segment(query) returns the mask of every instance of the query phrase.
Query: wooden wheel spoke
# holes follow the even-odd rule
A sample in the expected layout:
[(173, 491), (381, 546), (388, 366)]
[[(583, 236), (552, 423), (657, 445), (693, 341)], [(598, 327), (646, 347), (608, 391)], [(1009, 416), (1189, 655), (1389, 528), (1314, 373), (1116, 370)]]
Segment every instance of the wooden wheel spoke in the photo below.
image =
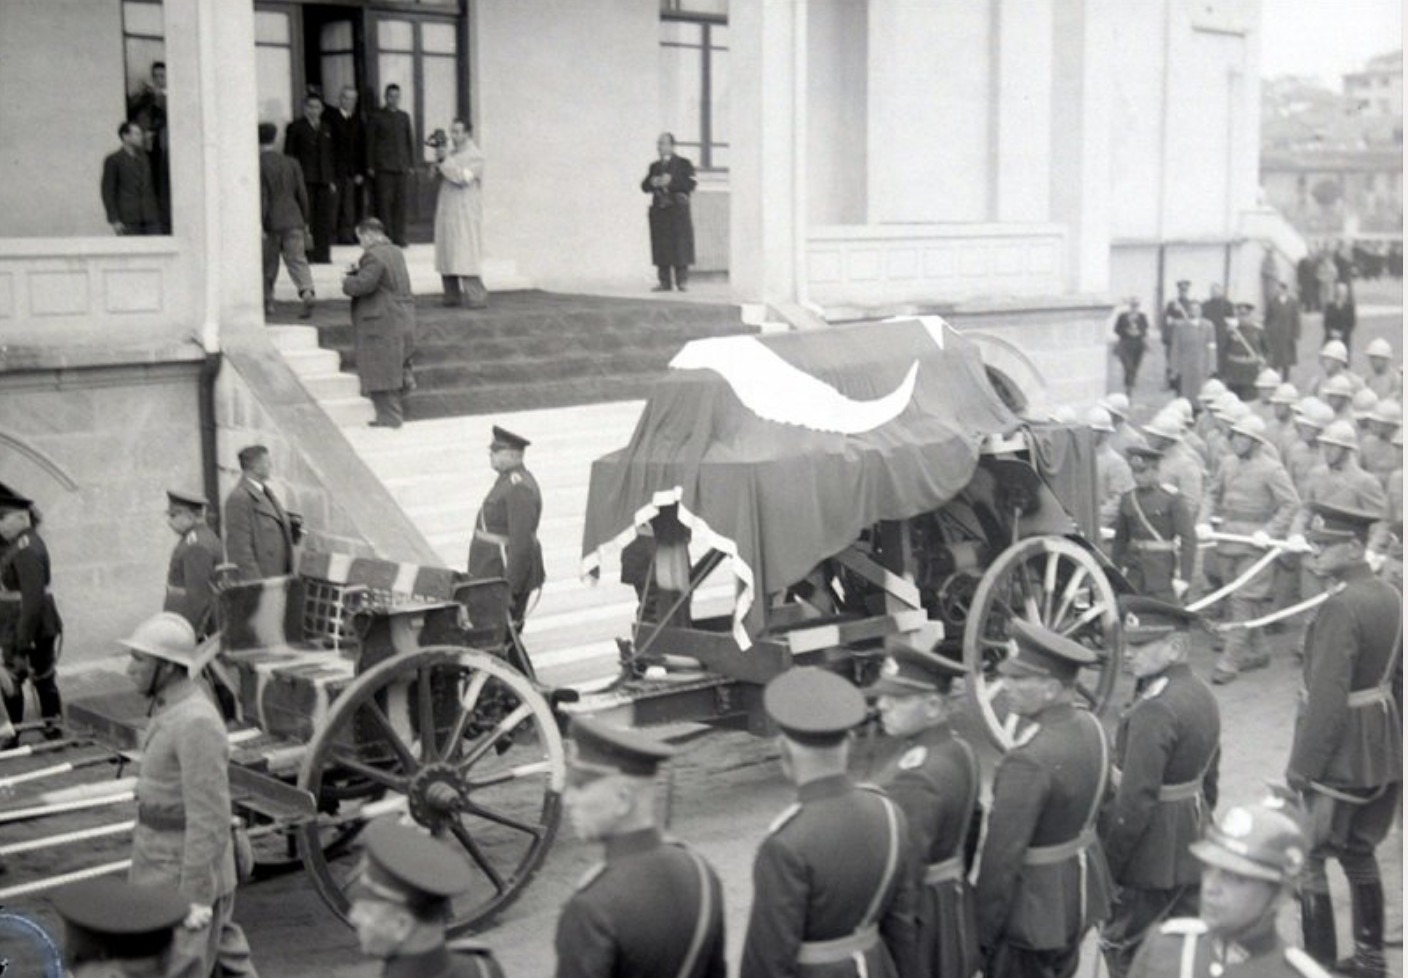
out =
[(437, 748), (435, 733), (434, 694), (432, 680), (433, 669), (427, 666), (418, 670), (416, 681), (417, 714), (421, 747), (421, 759), (427, 763), (442, 759), (441, 751)]
[(991, 682), (983, 684), (979, 690), (979, 694), (986, 704), (990, 706), (1005, 686), (1005, 681), (1002, 677)]
[(517, 707), (500, 721), (485, 737), (481, 739), (458, 765), (462, 770), (471, 767), (501, 739), (532, 714), (531, 706), (521, 702)]
[(1050, 620), (1052, 627), (1059, 628), (1069, 612), (1079, 590), (1089, 575), (1087, 570), (1081, 566), (1076, 566), (1063, 590), (1061, 599), (1054, 615)]
[(483, 776), (466, 778), (465, 783), (470, 791), (489, 787), (515, 780), (540, 775), (548, 774), (552, 771), (550, 761), (543, 760), (506, 769)]
[(1096, 692), (1083, 682), (1078, 681), (1074, 684), (1077, 692), (1092, 708), (1096, 706), (1098, 702), (1098, 698)]
[(492, 864), (467, 829), (459, 821), (452, 821), (449, 826), (450, 831), (465, 849), (475, 863), (491, 881), (497, 892), (501, 893), (505, 890), (506, 885), (501, 875)]
[(338, 766), (399, 793), (403, 794), (408, 790), (409, 779), (394, 774), (351, 755), (345, 750), (339, 749), (332, 754)]
[(541, 826), (525, 822), (482, 805), (472, 800), (467, 800), (462, 806), (462, 813), (475, 816), (538, 838), (542, 833)]
[(1108, 609), (1104, 602), (1098, 602), (1080, 616), (1070, 625), (1060, 630), (1061, 635), (1068, 637), (1104, 615)]
[(419, 768), (419, 764), (410, 749), (385, 713), (377, 703), (369, 699), (362, 706), (379, 728), (388, 744), (397, 756), (407, 774), (414, 774)]
[(1058, 580), (1058, 573), (1060, 566), (1060, 554), (1054, 550), (1048, 552), (1043, 580), (1042, 609), (1041, 623), (1048, 624), (1054, 622), (1052, 614)]
[(444, 744), (442, 759), (448, 759), (454, 755), (466, 734), (477, 708), (479, 698), (489, 678), (486, 672), (477, 672), (472, 677), (467, 687), (460, 697), (460, 712)]

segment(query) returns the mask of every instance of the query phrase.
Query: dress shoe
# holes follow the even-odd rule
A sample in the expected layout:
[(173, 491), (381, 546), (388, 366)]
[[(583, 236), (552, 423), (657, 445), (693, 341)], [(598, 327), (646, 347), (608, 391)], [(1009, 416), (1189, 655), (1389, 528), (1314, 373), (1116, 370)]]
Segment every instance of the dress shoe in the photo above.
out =
[(664, 284), (659, 284), (650, 290), (657, 293), (671, 291), (671, 286)]
[(309, 292), (302, 295), (302, 308), (299, 314), (299, 318), (303, 320), (311, 319), (313, 314), (315, 303), (315, 297), (313, 293)]

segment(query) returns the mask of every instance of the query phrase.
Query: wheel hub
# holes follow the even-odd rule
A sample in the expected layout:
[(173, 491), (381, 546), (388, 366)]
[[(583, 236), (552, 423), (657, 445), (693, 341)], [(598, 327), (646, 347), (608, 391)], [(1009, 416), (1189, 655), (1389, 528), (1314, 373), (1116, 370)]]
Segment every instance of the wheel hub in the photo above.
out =
[(409, 812), (417, 822), (434, 830), (456, 817), (468, 792), (468, 786), (454, 765), (443, 763), (432, 763), (426, 765), (412, 778), (408, 793)]

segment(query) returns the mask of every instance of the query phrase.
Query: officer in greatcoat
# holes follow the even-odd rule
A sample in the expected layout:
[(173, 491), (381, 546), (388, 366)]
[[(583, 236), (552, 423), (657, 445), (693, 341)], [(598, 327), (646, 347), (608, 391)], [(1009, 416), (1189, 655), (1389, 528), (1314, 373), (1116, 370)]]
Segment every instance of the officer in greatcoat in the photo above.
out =
[(129, 879), (133, 884), (174, 887), (189, 905), (173, 951), (172, 976), (203, 978), (217, 972), (223, 976), (257, 976), (244, 933), (232, 918), (237, 883), (228, 774), (229, 745), (224, 722), (198, 677), (214, 651), (197, 653), (195, 632), (186, 617), (163, 611), (141, 623), (122, 644), (131, 654), (126, 674), (140, 693), (151, 701), (150, 718), (142, 738), (142, 761), (135, 790), (137, 805)]
[(490, 449), (490, 464), (498, 476), (482, 504), (477, 516), (468, 556), (468, 574), (473, 579), (501, 578), (507, 581), (511, 596), (510, 614), (515, 625), (521, 628), (531, 596), (543, 583), (545, 576), (541, 547), (536, 536), (542, 509), (541, 494), (536, 480), (524, 466), (524, 451), (530, 444), (528, 439), (495, 425)]
[(1015, 649), (999, 666), (1012, 710), (1026, 723), (997, 767), (975, 887), (979, 936), (985, 954), (985, 978), (1015, 978), (1032, 975), (1067, 978), (1075, 972), (1084, 935), (1108, 916), (1110, 889), (1108, 870), (1095, 825), (1107, 778), (1110, 754), (1103, 726), (1090, 712), (1076, 707), (1074, 685), (1080, 670), (1094, 665), (1097, 657), (1084, 646), (1024, 620), (1013, 619), (1009, 626)]
[(173, 888), (137, 886), (110, 876), (69, 884), (53, 894), (52, 903), (65, 925), (64, 956), (71, 978), (125, 978), (136, 975), (166, 975), (176, 929), (186, 917), (189, 905)]
[(488, 947), (472, 940), (447, 941), (445, 930), (454, 899), (474, 886), (475, 872), (460, 852), (412, 827), (387, 819), (372, 824), (363, 832), (363, 859), (351, 890), (349, 920), (355, 928), (363, 954), (383, 961), (383, 978), (503, 978), (504, 973)]
[(1218, 799), (1218, 763), (1220, 752), (1220, 712), (1210, 688), (1190, 670), (1188, 658), (1199, 616), (1174, 605), (1136, 595), (1120, 599), (1127, 664), (1136, 681), (1134, 699), (1119, 718), (1111, 777), (1114, 789), (1101, 814), (1100, 832), (1112, 878), (1118, 889), (1109, 921), (1102, 930), (1101, 943), (1112, 976), (1123, 978), (1141, 941), (1153, 926), (1171, 916), (1196, 916), (1200, 867), (1187, 848), (1201, 837)]
[(1111, 557), (1138, 593), (1172, 603), (1178, 603), (1193, 578), (1197, 543), (1192, 515), (1175, 487), (1160, 482), (1159, 463), (1163, 452), (1146, 446), (1132, 445), (1126, 451), (1136, 487), (1121, 497), (1115, 523)]
[[(1306, 640), (1303, 670), (1303, 690), (1287, 772), (1289, 786), (1304, 793), (1312, 818), (1312, 847), (1302, 899), (1302, 923), (1305, 948), (1321, 964), (1357, 978), (1386, 975), (1383, 947), (1384, 895), (1375, 851), (1391, 827), (1399, 804), (1402, 774), (1401, 682), (1402, 604), (1398, 592), (1373, 575), (1364, 557), (1370, 528), (1383, 514), (1317, 502), (1307, 537), (1317, 550), (1309, 560), (1314, 571), (1333, 585), (1331, 596), (1319, 607)], [(1337, 858), (1349, 883), (1355, 948), (1351, 958), (1337, 962), (1333, 909), (1325, 873), (1325, 860)]]
[(1130, 978), (1328, 978), (1328, 973), (1302, 950), (1285, 945), (1277, 933), (1278, 911), (1292, 893), (1307, 859), (1308, 842), (1297, 815), (1285, 801), (1274, 797), (1257, 804), (1229, 808), (1190, 850), (1202, 865), (1200, 916), (1169, 919), (1143, 943), (1130, 969)]
[(342, 291), (351, 298), (356, 362), (361, 392), (371, 398), (377, 415), (369, 424), (375, 427), (399, 428), (403, 422), (408, 370), (415, 346), (415, 311), (410, 279), (403, 253), (387, 237), (383, 226), (378, 218), (367, 218), (357, 225), (356, 234), (364, 250), (357, 264), (343, 279)]
[(754, 897), (742, 957), (741, 978), (892, 978), (914, 974), (916, 897), (912, 875), (904, 863), (908, 856), (908, 826), (902, 810), (879, 790), (855, 785), (847, 774), (850, 732), (865, 718), (863, 694), (840, 676), (819, 668), (793, 666), (769, 682), (764, 691), (764, 708), (778, 728), (782, 770), (797, 789), (797, 801), (774, 820), (756, 855), (753, 876)]
[(568, 785), (563, 797), (569, 819), (581, 839), (605, 844), (605, 858), (582, 878), (563, 910), (556, 931), (557, 978), (722, 978), (726, 976), (722, 888), (717, 874), (702, 857), (684, 844), (665, 838), (657, 824), (657, 773), (674, 753), (671, 747), (642, 734), (581, 716), (572, 721), (569, 743)]
[[(62, 737), (62, 703), (55, 673), (62, 646), (63, 626), (52, 591), (52, 570), (47, 546), (37, 531), (38, 517), (32, 501), (0, 486), (0, 594), (0, 696), (11, 724), (22, 723), (25, 705), (23, 684), (27, 678), (34, 686), (47, 740)], [(18, 737), (6, 725), (0, 731), (4, 738), (0, 749), (17, 745)]]
[(223, 560), (223, 549), (219, 539), (207, 523), (206, 514), (207, 500), (201, 495), (183, 490), (168, 489), (167, 523), (179, 538), (169, 561), (163, 610), (178, 613), (187, 619), (195, 630), (199, 641), (215, 630), (213, 579), (215, 567)]
[(971, 888), (967, 880), (969, 838), (975, 836), (979, 815), (980, 770), (974, 749), (951, 727), (951, 682), (968, 671), (961, 662), (918, 649), (892, 637), (879, 679), (865, 690), (868, 697), (875, 698), (884, 732), (896, 741), (896, 749), (875, 779), (902, 810), (908, 823), (911, 858), (919, 878), (917, 959), (916, 978), (968, 978), (977, 971), (980, 961)]

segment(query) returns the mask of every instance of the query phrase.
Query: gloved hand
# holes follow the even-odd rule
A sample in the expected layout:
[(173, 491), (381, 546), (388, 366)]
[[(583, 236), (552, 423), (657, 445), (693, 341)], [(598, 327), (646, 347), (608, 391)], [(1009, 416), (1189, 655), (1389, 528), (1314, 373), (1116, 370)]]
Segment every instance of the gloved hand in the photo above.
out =
[(1172, 588), (1176, 597), (1181, 600), (1185, 597), (1189, 590), (1189, 583), (1180, 579), (1176, 578), (1172, 580)]
[(1297, 533), (1289, 537), (1287, 541), (1287, 549), (1297, 552), (1308, 552), (1311, 548), (1306, 538), (1303, 534)]
[(1252, 543), (1256, 546), (1264, 549), (1271, 546), (1271, 537), (1263, 530), (1257, 530), (1252, 536)]
[(1385, 558), (1383, 554), (1375, 551), (1367, 551), (1365, 557), (1366, 561), (1368, 565), (1373, 572), (1378, 573), (1384, 564)]
[(210, 925), (213, 917), (213, 908), (209, 906), (193, 903), (190, 907), (188, 914), (183, 923), (183, 927), (193, 931), (200, 930)]
[(1201, 541), (1211, 540), (1214, 531), (1210, 523), (1200, 523), (1195, 528), (1197, 538)]

